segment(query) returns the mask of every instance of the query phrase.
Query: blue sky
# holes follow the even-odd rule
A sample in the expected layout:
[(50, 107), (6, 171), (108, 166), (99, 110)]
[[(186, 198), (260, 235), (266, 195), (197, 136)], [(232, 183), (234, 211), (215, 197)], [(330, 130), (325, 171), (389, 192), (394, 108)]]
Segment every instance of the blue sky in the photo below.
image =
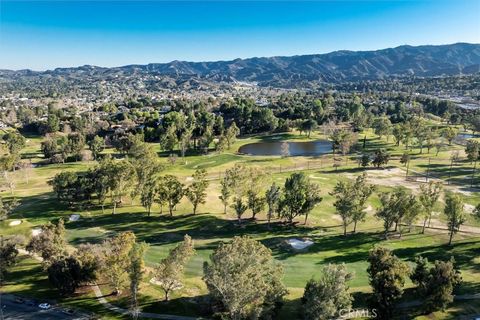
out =
[(125, 1), (16, 1), (0, 0), (0, 68), (17, 69), (27, 68), (39, 70), (88, 64), (104, 66), (114, 66), (178, 60), (201, 61), (226, 60), (259, 56), (291, 55), (329, 52), (342, 49), (357, 50), (371, 50), (401, 45), (442, 44), (458, 42), (469, 42), (480, 43), (480, 0), (421, 0), (335, 1), (281, 2), (267, 1), (255, 2), (211, 1), (207, 2)]

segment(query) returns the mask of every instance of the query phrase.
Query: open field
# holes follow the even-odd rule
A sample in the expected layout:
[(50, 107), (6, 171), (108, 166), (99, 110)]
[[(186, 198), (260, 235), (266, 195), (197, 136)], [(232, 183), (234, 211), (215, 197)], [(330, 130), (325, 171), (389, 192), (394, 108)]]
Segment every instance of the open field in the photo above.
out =
[[(328, 263), (344, 263), (355, 276), (349, 284), (355, 297), (354, 307), (364, 307), (370, 289), (366, 272), (368, 251), (376, 245), (388, 246), (402, 259), (412, 262), (416, 256), (421, 255), (433, 260), (454, 257), (462, 273), (463, 282), (458, 290), (458, 294), (471, 294), (480, 292), (480, 222), (470, 217), (455, 237), (453, 246), (447, 246), (448, 238), (443, 213), (443, 199), (436, 207), (435, 226), (422, 235), (418, 227), (400, 237), (383, 241), (382, 223), (373, 216), (379, 204), (378, 193), (369, 199), (367, 220), (358, 225), (356, 233), (343, 237), (340, 218), (335, 213), (333, 198), (329, 193), (339, 180), (350, 179), (364, 171), (358, 167), (354, 154), (341, 158), (340, 166), (335, 169), (333, 157), (329, 155), (318, 157), (272, 157), (250, 156), (236, 154), (237, 147), (250, 142), (277, 140), (306, 140), (306, 137), (292, 133), (269, 136), (258, 136), (240, 139), (225, 154), (189, 155), (172, 165), (162, 158), (166, 165), (165, 172), (177, 175), (184, 184), (197, 168), (206, 168), (210, 180), (207, 203), (199, 207), (199, 213), (193, 216), (191, 204), (185, 199), (178, 205), (173, 217), (159, 214), (160, 208), (155, 205), (149, 218), (138, 202), (127, 201), (112, 215), (109, 207), (104, 214), (99, 207), (73, 210), (59, 203), (47, 182), (55, 174), (64, 170), (81, 171), (93, 166), (95, 162), (76, 162), (61, 164), (40, 165), (31, 170), (27, 181), (22, 172), (15, 173), (16, 184), (14, 195), (21, 203), (9, 219), (0, 223), (1, 234), (7, 237), (15, 235), (30, 236), (33, 228), (53, 219), (63, 217), (67, 219), (73, 213), (80, 214), (80, 220), (66, 223), (68, 241), (72, 245), (89, 242), (96, 243), (117, 232), (132, 230), (140, 240), (149, 243), (146, 259), (147, 267), (152, 267), (188, 233), (194, 240), (197, 253), (187, 266), (185, 287), (174, 293), (171, 302), (162, 302), (163, 292), (146, 277), (141, 290), (143, 311), (197, 316), (204, 312), (197, 299), (207, 293), (202, 277), (202, 266), (217, 245), (239, 235), (249, 235), (271, 248), (276, 259), (283, 264), (285, 272), (284, 282), (290, 291), (279, 318), (284, 319), (295, 319), (305, 283), (317, 275), (322, 265)], [(275, 221), (269, 230), (263, 214), (258, 215), (256, 221), (247, 218), (241, 228), (237, 224), (231, 208), (225, 216), (219, 198), (219, 179), (227, 168), (231, 167), (236, 163), (259, 167), (269, 173), (264, 182), (265, 189), (273, 180), (280, 184), (294, 171), (303, 170), (321, 189), (323, 200), (310, 214), (307, 224), (303, 226), (303, 218), (294, 228)], [(452, 151), (458, 150), (464, 159), (463, 146), (453, 144), (436, 154), (434, 150), (420, 154), (418, 149), (411, 150), (410, 172), (429, 173), (430, 178), (451, 181), (444, 188), (460, 193), (470, 207), (480, 203), (480, 192), (469, 184), (480, 185), (480, 173), (471, 181), (472, 164), (465, 160), (460, 160), (450, 169), (450, 158)], [(23, 257), (9, 275), (2, 291), (53, 299), (70, 306), (88, 309), (107, 319), (121, 318), (104, 309), (97, 301), (88, 287), (83, 287), (80, 295), (61, 299), (50, 286), (38, 261)], [(405, 181), (406, 167), (398, 162), (405, 149), (377, 137), (368, 130), (359, 137), (365, 136), (366, 144), (364, 152), (369, 152), (380, 147), (388, 150), (393, 158), (386, 169), (367, 169), (370, 183), (378, 185), (378, 191), (386, 191), (397, 185), (404, 185), (416, 193), (420, 182)], [(469, 303), (458, 301), (447, 312), (432, 314), (429, 319), (451, 319), (480, 313), (479, 309)], [(39, 150), (40, 139), (30, 137), (23, 155), (39, 165), (42, 160)], [(304, 251), (294, 251), (285, 241), (292, 238), (310, 239), (314, 244)], [(123, 305), (127, 304), (126, 297), (107, 297), (110, 301)], [(410, 289), (406, 291), (405, 301), (415, 299)], [(21, 224), (12, 227), (8, 224), (15, 220), (22, 220)], [(104, 294), (108, 294), (112, 289), (101, 285)], [(10, 191), (4, 190), (2, 196), (11, 197)], [(313, 134), (312, 139), (325, 138), (319, 134)], [(407, 289), (413, 285), (407, 282)], [(158, 150), (158, 144), (153, 145)]]

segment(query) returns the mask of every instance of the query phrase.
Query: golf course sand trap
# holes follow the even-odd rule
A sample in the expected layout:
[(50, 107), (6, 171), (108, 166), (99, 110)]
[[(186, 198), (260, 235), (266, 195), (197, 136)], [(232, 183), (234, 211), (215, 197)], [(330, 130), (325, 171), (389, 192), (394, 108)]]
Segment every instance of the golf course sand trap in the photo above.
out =
[(78, 221), (80, 217), (80, 215), (78, 214), (73, 214), (69, 217), (69, 221)]
[(40, 234), (42, 232), (41, 228), (35, 228), (33, 229), (32, 230), (32, 236), (36, 236)]
[(9, 225), (10, 226), (16, 226), (21, 224), (23, 222), (20, 220), (14, 220), (10, 222)]
[(302, 250), (312, 245), (313, 243), (312, 241), (308, 240), (303, 241), (295, 238), (294, 238), (287, 240), (287, 242), (290, 246), (296, 250)]

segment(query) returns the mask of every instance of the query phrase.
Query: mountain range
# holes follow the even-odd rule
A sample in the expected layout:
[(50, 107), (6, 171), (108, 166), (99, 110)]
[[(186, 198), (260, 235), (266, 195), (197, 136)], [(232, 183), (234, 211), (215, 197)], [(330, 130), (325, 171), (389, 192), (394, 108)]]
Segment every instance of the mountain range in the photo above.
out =
[(403, 46), (373, 51), (348, 51), (344, 50), (323, 54), (319, 54), (252, 58), (227, 61), (199, 62), (174, 61), (167, 63), (152, 63), (144, 65), (131, 65), (110, 68), (85, 65), (84, 67), (62, 68), (40, 72), (28, 70), (13, 71), (9, 70), (0, 70), (0, 77), (7, 78), (19, 78), (29, 76), (73, 78), (92, 77), (106, 79), (112, 76), (164, 76), (174, 79), (200, 79), (204, 81), (233, 83), (238, 82), (246, 82), (264, 86), (294, 87), (307, 82), (338, 83), (347, 81), (368, 80), (376, 80), (395, 77), (408, 77), (413, 76), (422, 77), (445, 76), (476, 73), (480, 72), (480, 44), (458, 43), (446, 45)]

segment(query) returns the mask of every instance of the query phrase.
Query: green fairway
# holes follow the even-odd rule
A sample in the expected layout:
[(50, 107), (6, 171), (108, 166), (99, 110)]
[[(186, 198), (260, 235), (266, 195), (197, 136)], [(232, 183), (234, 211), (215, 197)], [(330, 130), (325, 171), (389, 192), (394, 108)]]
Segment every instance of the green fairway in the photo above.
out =
[[(203, 264), (219, 243), (228, 241), (237, 235), (248, 235), (260, 241), (272, 250), (274, 257), (283, 265), (285, 272), (284, 282), (290, 291), (280, 319), (290, 319), (297, 314), (304, 286), (309, 279), (318, 276), (322, 266), (328, 263), (344, 263), (355, 276), (349, 284), (355, 297), (354, 307), (366, 307), (366, 294), (370, 292), (367, 273), (367, 258), (369, 250), (378, 245), (389, 247), (403, 260), (413, 262), (415, 257), (421, 255), (432, 261), (436, 259), (446, 260), (453, 256), (462, 273), (463, 281), (457, 293), (468, 294), (480, 292), (480, 222), (469, 216), (466, 223), (470, 231), (456, 234), (452, 246), (447, 246), (448, 236), (445, 230), (429, 229), (422, 235), (420, 227), (415, 227), (400, 238), (383, 239), (382, 223), (373, 216), (379, 205), (378, 192), (387, 191), (400, 183), (416, 192), (419, 182), (405, 181), (406, 167), (398, 162), (405, 149), (377, 137), (371, 131), (360, 134), (366, 138), (366, 149), (361, 151), (362, 138), (359, 143), (360, 152), (370, 152), (379, 147), (388, 149), (392, 157), (386, 169), (366, 169), (371, 183), (378, 185), (377, 192), (369, 199), (366, 222), (359, 222), (356, 234), (343, 235), (340, 216), (335, 215), (334, 198), (329, 194), (338, 181), (354, 178), (362, 172), (356, 161), (357, 153), (342, 157), (339, 168), (333, 166), (334, 161), (331, 155), (319, 157), (260, 157), (240, 155), (235, 152), (242, 144), (264, 140), (306, 140), (305, 136), (292, 133), (272, 136), (259, 136), (239, 139), (231, 149), (221, 154), (191, 155), (170, 164), (166, 158), (160, 159), (165, 166), (164, 173), (174, 174), (184, 183), (198, 169), (206, 169), (210, 184), (205, 205), (200, 205), (196, 215), (192, 215), (192, 206), (184, 197), (170, 218), (165, 211), (161, 216), (159, 206), (154, 204), (152, 214), (149, 218), (137, 199), (124, 201), (113, 216), (109, 204), (103, 214), (100, 207), (70, 208), (58, 201), (47, 182), (56, 174), (65, 170), (84, 171), (96, 164), (92, 161), (41, 165), (33, 169), (27, 182), (20, 171), (15, 173), (16, 185), (14, 193), (20, 204), (7, 220), (0, 223), (1, 234), (7, 237), (16, 235), (31, 236), (32, 229), (61, 216), (66, 222), (68, 242), (74, 246), (87, 242), (98, 243), (109, 236), (122, 231), (133, 231), (139, 240), (150, 244), (146, 256), (146, 266), (151, 269), (188, 233), (195, 242), (196, 254), (186, 266), (186, 286), (174, 293), (170, 302), (162, 302), (163, 292), (159, 287), (149, 282), (151, 276), (148, 272), (141, 289), (141, 301), (144, 311), (198, 316), (202, 311), (197, 300), (208, 292), (202, 278)], [(319, 184), (323, 200), (310, 214), (306, 226), (300, 218), (296, 226), (287, 225), (274, 218), (271, 228), (267, 226), (265, 213), (258, 214), (256, 221), (249, 219), (251, 214), (248, 210), (240, 227), (231, 208), (223, 215), (223, 206), (219, 199), (219, 181), (225, 170), (237, 163), (259, 167), (267, 173), (263, 182), (264, 190), (274, 181), (281, 185), (292, 172), (303, 170), (311, 181)], [(30, 296), (44, 296), (75, 307), (84, 308), (100, 314), (105, 318), (120, 318), (106, 311), (94, 298), (91, 290), (84, 288), (80, 296), (61, 298), (51, 287), (38, 261), (23, 257), (10, 273), (2, 290)], [(409, 170), (424, 173), (428, 170), (433, 178), (444, 179), (451, 178), (451, 185), (444, 185), (447, 190), (461, 192), (467, 205), (474, 206), (480, 202), (480, 191), (469, 188), (471, 163), (461, 160), (450, 173), (450, 151), (464, 149), (460, 146), (454, 145), (436, 156), (434, 152), (420, 154), (418, 149), (411, 150), (412, 158)], [(31, 136), (23, 154), (40, 162), (39, 140)], [(292, 238), (307, 238), (315, 243), (305, 250), (296, 251), (285, 241)], [(452, 307), (458, 315), (475, 313), (466, 303), (455, 303)], [(438, 223), (444, 223), (442, 199), (436, 208)], [(113, 302), (126, 306), (128, 302), (125, 296), (108, 298)], [(70, 214), (80, 214), (79, 221), (68, 221)], [(437, 313), (430, 319), (447, 319), (444, 313)], [(10, 222), (19, 219), (23, 221), (19, 226), (9, 226)], [(2, 194), (7, 200), (13, 197), (6, 189)], [(111, 288), (102, 285), (103, 293), (108, 294)], [(319, 134), (313, 134), (312, 139), (326, 138)], [(407, 293), (405, 300), (415, 298)]]

